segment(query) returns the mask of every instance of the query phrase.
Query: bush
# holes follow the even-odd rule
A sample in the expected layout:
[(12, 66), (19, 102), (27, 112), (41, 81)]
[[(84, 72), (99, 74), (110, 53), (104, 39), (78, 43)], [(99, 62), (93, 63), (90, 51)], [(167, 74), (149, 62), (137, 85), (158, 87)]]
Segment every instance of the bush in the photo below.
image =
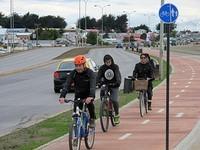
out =
[(89, 32), (87, 35), (87, 43), (92, 44), (90, 45), (95, 45), (97, 42), (97, 33), (93, 32)]

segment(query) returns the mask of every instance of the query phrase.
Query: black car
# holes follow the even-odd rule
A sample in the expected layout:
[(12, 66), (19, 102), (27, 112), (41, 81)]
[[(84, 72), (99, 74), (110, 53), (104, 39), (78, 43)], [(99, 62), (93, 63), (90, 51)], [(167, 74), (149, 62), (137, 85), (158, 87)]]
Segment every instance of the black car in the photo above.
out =
[[(54, 73), (54, 89), (55, 93), (59, 93), (60, 91), (63, 87), (63, 85), (70, 74), (74, 69), (75, 68), (74, 65), (73, 58), (69, 58), (71, 59), (66, 59), (62, 61), (61, 61), (56, 70)], [(91, 58), (87, 58), (86, 62), (86, 66), (92, 70), (97, 74), (98, 70), (98, 66), (95, 63)], [(71, 86), (71, 91), (75, 90), (74, 89), (74, 87), (73, 82)]]

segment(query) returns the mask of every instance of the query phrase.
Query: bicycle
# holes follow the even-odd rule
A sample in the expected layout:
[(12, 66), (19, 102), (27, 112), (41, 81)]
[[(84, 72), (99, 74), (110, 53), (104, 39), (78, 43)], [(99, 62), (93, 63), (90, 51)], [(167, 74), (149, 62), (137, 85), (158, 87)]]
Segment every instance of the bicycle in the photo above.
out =
[(140, 116), (143, 117), (146, 112), (147, 115), (148, 111), (148, 95), (147, 91), (148, 87), (148, 82), (150, 79), (151, 78), (144, 79), (138, 78), (138, 79), (131, 76), (127, 76), (130, 78), (134, 81), (134, 85), (135, 91), (138, 91), (139, 109), (140, 107)]
[(109, 89), (107, 85), (103, 84), (101, 87), (101, 93), (104, 95), (102, 96), (101, 97), (100, 110), (99, 114), (100, 116), (100, 120), (101, 128), (103, 132), (107, 132), (108, 131), (109, 123), (109, 118), (110, 118), (112, 126), (116, 126), (115, 122), (114, 121), (114, 117), (115, 113), (113, 107), (112, 101), (110, 100), (110, 96)]
[[(86, 148), (91, 150), (94, 144), (95, 136), (95, 128), (90, 128), (89, 125), (89, 118), (90, 120), (89, 114), (87, 110), (86, 104), (83, 100), (77, 99), (79, 100), (65, 100), (65, 104), (66, 103), (72, 102), (75, 103), (76, 108), (74, 113), (72, 115), (72, 119), (73, 121), (69, 129), (69, 149), (72, 150), (80, 150), (80, 147), (82, 138), (84, 138)], [(79, 102), (80, 103), (83, 102), (83, 109), (81, 110), (78, 106)]]

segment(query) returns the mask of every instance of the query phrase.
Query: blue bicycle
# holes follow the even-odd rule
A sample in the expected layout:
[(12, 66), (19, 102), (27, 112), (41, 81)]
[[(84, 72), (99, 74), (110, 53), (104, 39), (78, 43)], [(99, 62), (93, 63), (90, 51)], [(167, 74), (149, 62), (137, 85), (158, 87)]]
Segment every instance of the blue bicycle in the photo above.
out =
[[(65, 100), (66, 103), (72, 102), (75, 103), (75, 107), (76, 105), (75, 111), (72, 115), (72, 119), (73, 121), (69, 129), (69, 149), (72, 150), (80, 150), (80, 147), (82, 138), (84, 138), (86, 148), (91, 150), (94, 144), (95, 136), (95, 128), (90, 128), (89, 125), (89, 121), (90, 117), (87, 109), (86, 104), (83, 100), (77, 99), (79, 100)], [(78, 106), (79, 102), (80, 103), (83, 102), (83, 109), (81, 110)]]

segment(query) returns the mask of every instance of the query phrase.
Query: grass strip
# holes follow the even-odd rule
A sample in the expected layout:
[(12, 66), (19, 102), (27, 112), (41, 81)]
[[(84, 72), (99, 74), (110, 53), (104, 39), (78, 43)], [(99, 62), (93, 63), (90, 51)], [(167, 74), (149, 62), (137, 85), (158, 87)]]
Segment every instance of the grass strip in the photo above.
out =
[[(3, 150), (29, 150), (34, 149), (57, 138), (62, 136), (68, 133), (68, 127), (71, 123), (72, 122), (71, 115), (71, 111), (68, 111), (51, 118), (50, 118), (39, 123), (31, 126), (27, 128), (24, 128), (11, 133), (2, 137), (0, 137), (0, 149)], [(127, 104), (133, 100), (137, 97), (137, 95), (135, 91), (131, 93), (127, 93), (125, 94), (121, 89), (120, 94), (120, 107), (121, 107)], [(99, 116), (99, 112), (100, 100), (95, 101), (95, 109), (97, 115), (97, 119)], [(154, 87), (161, 83), (163, 81), (157, 80), (156, 79), (153, 83)], [(82, 50), (77, 50), (75, 54), (74, 52), (73, 55), (74, 55), (78, 54), (76, 53), (82, 51), (90, 51), (88, 49)], [(166, 62), (164, 61), (163, 65), (165, 74), (166, 76)], [(66, 56), (61, 56), (65, 58), (69, 56), (67, 52)], [(71, 55), (70, 58), (73, 54), (69, 54)], [(61, 59), (63, 58), (59, 58), (57, 59)]]

